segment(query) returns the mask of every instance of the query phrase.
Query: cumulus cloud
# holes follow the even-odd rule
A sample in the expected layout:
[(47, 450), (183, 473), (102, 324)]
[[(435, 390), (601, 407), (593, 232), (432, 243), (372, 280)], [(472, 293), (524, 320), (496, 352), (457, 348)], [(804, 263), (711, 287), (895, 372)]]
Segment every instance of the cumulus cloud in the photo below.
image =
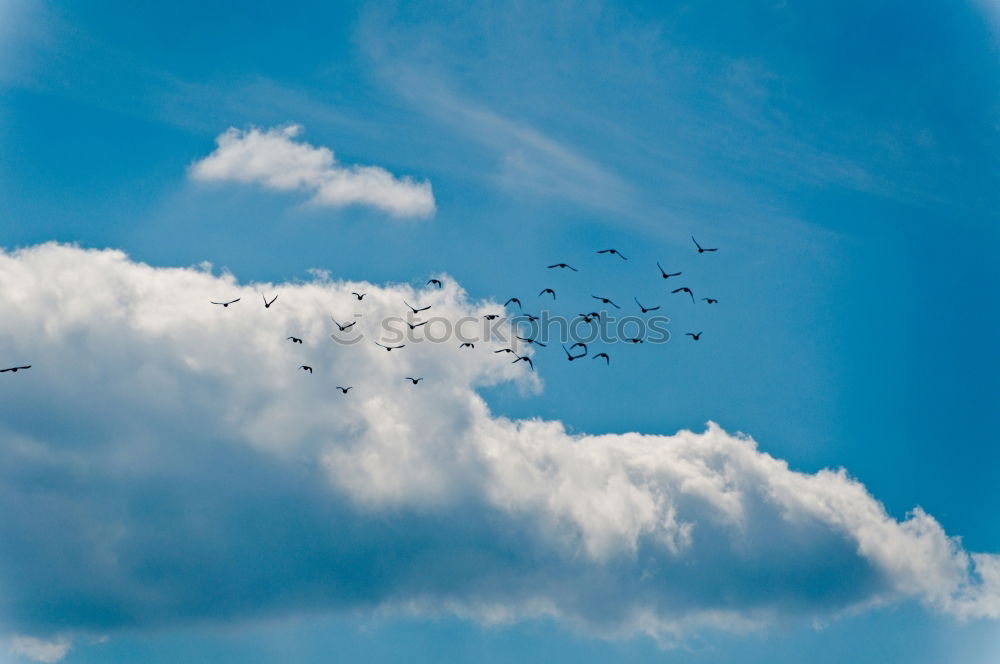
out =
[(244, 131), (232, 127), (216, 138), (217, 147), (212, 153), (192, 165), (189, 172), (191, 178), (200, 181), (227, 181), (256, 184), (278, 191), (300, 191), (312, 193), (311, 203), (320, 206), (366, 205), (400, 216), (427, 216), (435, 211), (435, 203), (430, 182), (418, 182), (409, 177), (397, 178), (383, 168), (374, 166), (346, 166), (339, 164), (331, 150), (295, 140), (303, 129), (298, 124), (264, 130), (254, 128)]
[[(919, 507), (899, 521), (843, 469), (804, 474), (760, 450), (755, 440), (715, 427), (669, 435), (572, 435), (557, 421), (507, 419), (492, 414), (476, 388), (508, 382), (527, 391), (541, 388), (533, 374), (482, 345), (459, 353), (453, 344), (414, 343), (390, 354), (374, 345), (382, 317), (400, 314), (401, 298), (430, 305), (441, 318), (479, 317), (499, 304), (472, 301), (449, 279), (441, 290), (329, 280), (324, 274), (305, 284), (248, 284), (203, 269), (158, 269), (132, 261), (122, 253), (48, 244), (0, 255), (0, 305), (9, 323), (0, 329), (5, 361), (35, 365), (0, 382), (0, 618), (8, 632), (44, 637), (69, 630), (84, 633), (337, 609), (444, 612), (489, 622), (548, 616), (593, 634), (647, 633), (666, 641), (702, 629), (749, 630), (789, 617), (824, 619), (867, 606), (910, 600), (956, 616), (1000, 618), (1000, 556), (968, 552)], [(367, 339), (351, 347), (332, 343), (330, 314), (347, 319), (356, 313)], [(264, 310), (259, 290), (281, 293), (276, 306)], [(242, 301), (224, 310), (207, 302), (237, 297)], [(416, 389), (402, 378), (408, 374), (427, 377)], [(349, 294), (354, 289), (369, 293), (362, 303)], [(301, 363), (315, 367), (313, 376), (296, 369)], [(304, 338), (301, 346), (285, 341), (289, 334)], [(355, 386), (345, 398), (334, 385)]]

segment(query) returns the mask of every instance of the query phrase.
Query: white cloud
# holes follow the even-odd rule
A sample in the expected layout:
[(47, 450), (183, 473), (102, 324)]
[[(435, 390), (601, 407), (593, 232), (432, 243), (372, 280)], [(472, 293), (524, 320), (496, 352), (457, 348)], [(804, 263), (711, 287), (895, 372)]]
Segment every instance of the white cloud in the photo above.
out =
[[(40, 634), (67, 629), (108, 631), (207, 618), (219, 620), (342, 607), (452, 613), (492, 622), (548, 615), (594, 634), (648, 633), (667, 641), (698, 629), (750, 630), (784, 617), (827, 618), (868, 606), (912, 599), (958, 617), (1000, 618), (1000, 556), (967, 552), (919, 507), (899, 521), (842, 469), (803, 474), (760, 450), (754, 441), (710, 425), (704, 433), (569, 435), (559, 422), (493, 416), (475, 388), (508, 381), (537, 390), (537, 376), (483, 344), (461, 353), (455, 343), (419, 343), (389, 354), (370, 342), (382, 318), (403, 313), (402, 299), (432, 305), (431, 313), (452, 320), (501, 308), (497, 303), (474, 303), (449, 279), (442, 290), (318, 279), (310, 283), (240, 285), (232, 275), (215, 276), (204, 269), (163, 269), (135, 263), (118, 251), (91, 251), (50, 244), (0, 255), (0, 306), (11, 323), (0, 330), (5, 362), (33, 364), (32, 369), (0, 379), (0, 538), (18, 545), (0, 548), (5, 619), (14, 632)], [(356, 313), (369, 339), (352, 347), (332, 343), (331, 313), (344, 321)], [(276, 306), (265, 311), (258, 291), (281, 294)], [(226, 310), (208, 301), (237, 297), (243, 300)], [(427, 378), (416, 388), (402, 378), (409, 374)], [(337, 384), (355, 386), (346, 398), (333, 389)], [(306, 340), (301, 347), (285, 341), (290, 334)], [(361, 303), (350, 294), (354, 289), (369, 293)], [(315, 367), (313, 376), (296, 369), (301, 363)]]
[(383, 168), (372, 166), (343, 166), (337, 162), (331, 149), (294, 140), (303, 130), (298, 124), (261, 130), (257, 128), (242, 131), (232, 127), (216, 138), (217, 148), (210, 155), (192, 164), (189, 176), (198, 181), (231, 181), (256, 184), (279, 191), (304, 191), (312, 194), (311, 203), (322, 206), (366, 205), (386, 211), (396, 216), (427, 216), (434, 212), (435, 204), (430, 182), (418, 182), (409, 177), (397, 178)]
[(70, 642), (64, 638), (60, 638), (53, 640), (45, 640), (23, 635), (14, 635), (7, 639), (8, 648), (11, 653), (34, 661), (49, 664), (60, 661), (64, 658), (69, 651), (71, 646)]

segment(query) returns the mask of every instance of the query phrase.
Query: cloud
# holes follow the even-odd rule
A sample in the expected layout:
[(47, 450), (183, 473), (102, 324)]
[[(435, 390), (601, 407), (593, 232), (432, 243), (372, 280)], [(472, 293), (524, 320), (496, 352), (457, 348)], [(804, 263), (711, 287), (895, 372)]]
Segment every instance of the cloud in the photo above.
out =
[[(710, 424), (703, 433), (572, 435), (557, 421), (507, 419), (493, 414), (475, 389), (507, 382), (527, 391), (541, 388), (535, 374), (492, 353), (491, 343), (460, 353), (454, 343), (412, 343), (389, 354), (370, 342), (383, 333), (378, 321), (401, 312), (404, 297), (451, 321), (497, 309), (497, 302), (473, 302), (448, 278), (441, 290), (317, 279), (301, 284), (245, 284), (202, 268), (156, 268), (131, 261), (124, 253), (46, 244), (0, 255), (0, 305), (11, 324), (0, 329), (5, 362), (32, 364), (32, 370), (1, 376), (0, 404), (0, 615), (5, 631), (41, 638), (71, 632), (83, 634), (342, 609), (454, 614), (492, 623), (548, 616), (594, 635), (650, 634), (666, 643), (698, 630), (750, 630), (784, 619), (829, 619), (850, 610), (909, 600), (960, 618), (1000, 618), (1000, 556), (968, 552), (919, 507), (899, 521), (843, 469), (804, 473), (761, 451), (755, 441)], [(346, 320), (356, 313), (366, 340), (353, 346), (334, 344), (330, 314)], [(242, 301), (224, 310), (208, 301), (237, 297)], [(265, 311), (259, 290), (281, 296)], [(427, 378), (418, 388), (402, 378), (409, 374)], [(355, 386), (345, 398), (334, 385)], [(349, 291), (368, 292), (359, 303)]]
[(189, 170), (190, 178), (200, 181), (231, 181), (256, 184), (278, 191), (303, 191), (312, 193), (311, 203), (320, 206), (366, 205), (386, 211), (395, 216), (428, 216), (435, 211), (435, 203), (430, 183), (426, 181), (418, 182), (409, 177), (397, 178), (383, 168), (372, 166), (345, 166), (338, 164), (332, 151), (325, 147), (317, 147), (294, 140), (303, 130), (298, 124), (264, 130), (253, 128), (246, 131), (230, 128), (216, 138), (217, 148), (208, 156), (194, 163)]
[(49, 664), (60, 661), (64, 658), (69, 651), (71, 646), (70, 642), (64, 638), (60, 638), (48, 641), (27, 636), (15, 635), (7, 639), (8, 648), (11, 653), (34, 661)]

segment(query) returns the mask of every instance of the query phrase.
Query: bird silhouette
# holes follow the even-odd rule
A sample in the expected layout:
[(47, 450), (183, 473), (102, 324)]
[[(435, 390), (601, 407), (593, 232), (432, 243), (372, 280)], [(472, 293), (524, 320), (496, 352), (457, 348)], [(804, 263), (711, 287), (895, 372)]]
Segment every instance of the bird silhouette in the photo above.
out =
[(661, 273), (662, 279), (667, 279), (671, 277), (679, 276), (683, 273), (679, 272), (675, 273), (667, 273), (662, 267), (657, 260), (657, 266)]
[(602, 357), (606, 360), (606, 364), (609, 365), (610, 363), (610, 359), (607, 353), (603, 352), (593, 355), (593, 359), (602, 358)]
[(0, 373), (9, 372), (15, 373), (20, 370), (25, 370), (30, 369), (32, 365), (27, 365), (23, 366), (19, 366), (11, 367), (3, 369), (0, 369)]
[(278, 297), (277, 293), (269, 302), (266, 298), (262, 292), (262, 298), (264, 302), (265, 309), (267, 309), (275, 302)]
[(345, 331), (355, 325), (357, 321), (352, 322), (346, 325), (342, 325), (331, 316), (331, 320), (334, 322), (341, 332)]
[(341, 387), (343, 386), (336, 386), (336, 389), (340, 390), (342, 393), (346, 395), (350, 389), (353, 389), (353, 386)]
[(595, 319), (600, 319), (600, 314), (597, 312), (591, 312), (589, 313), (580, 313), (579, 315), (585, 323), (591, 323)]
[(643, 314), (650, 312), (648, 311), (653, 311), (657, 310), (661, 308), (661, 306), (649, 307), (650, 308), (645, 307), (639, 302), (637, 298), (634, 298), (636, 303), (638, 304)]
[(718, 303), (718, 300), (713, 298), (703, 298), (701, 299), (707, 303), (707, 304), (711, 304)]
[(588, 352), (587, 344), (582, 342), (577, 342), (570, 346), (570, 352), (575, 348), (579, 347), (583, 349), (583, 353), (585, 356)]
[(364, 296), (365, 298), (366, 293), (364, 293), (352, 292), (352, 296), (353, 294), (357, 299), (359, 301), (363, 300)]
[(685, 292), (689, 294), (691, 298), (691, 300), (694, 304), (694, 299), (692, 291), (688, 288), (686, 287), (682, 287), (671, 291), (675, 294), (679, 292)]
[(697, 248), (699, 254), (707, 252), (714, 252), (718, 250), (717, 248), (704, 248), (695, 240), (694, 236), (691, 236), (692, 241), (694, 242)]
[(629, 342), (629, 343), (636, 344), (638, 344), (643, 343), (643, 339), (639, 338), (630, 338), (625, 340)]
[(290, 340), (294, 343), (301, 344), (303, 343), (301, 338), (298, 338), (293, 336), (289, 336), (286, 340)]
[(529, 314), (523, 314), (526, 319), (531, 322), (533, 322), (538, 320), (540, 319), (536, 316)]
[(223, 306), (224, 308), (229, 306), (229, 305), (234, 303), (240, 301), (240, 297), (235, 299), (227, 302), (217, 302), (213, 301), (210, 303)]
[(688, 332), (690, 333), (686, 333), (686, 335), (692, 337), (693, 341), (698, 341), (703, 332), (693, 333)]
[(610, 304), (616, 308), (620, 309), (621, 307), (609, 299), (601, 296), (592, 295), (592, 298), (600, 301), (605, 304)]
[(432, 279), (428, 280), (427, 285), (434, 285), (438, 287), (439, 289), (443, 286), (441, 281), (437, 279)]
[(550, 288), (545, 288), (539, 293), (539, 297), (540, 296), (547, 293), (552, 295), (552, 299), (554, 300), (556, 299), (556, 295), (554, 290)]
[(514, 350), (505, 348), (498, 350), (494, 351), (493, 350), (494, 354), (505, 353), (512, 353), (516, 354)]
[(311, 374), (313, 373), (313, 369), (311, 366), (305, 365), (301, 365), (299, 370), (304, 370), (309, 372)]
[(520, 300), (515, 297), (511, 297), (513, 298), (508, 299), (504, 304), (505, 307), (510, 304), (512, 303), (516, 303), (519, 309), (522, 309), (522, 305)]
[(381, 344), (378, 342), (374, 342), (375, 344), (376, 345), (386, 349), (388, 353), (389, 352), (394, 349), (399, 349), (405, 347), (405, 344), (393, 346), (388, 346)]
[(596, 252), (599, 254), (607, 254), (620, 256), (619, 257), (624, 260), (629, 260), (625, 256), (615, 249), (611, 249), (600, 250)]
[(527, 338), (522, 337), (515, 335), (517, 339), (519, 339), (527, 343), (537, 345), (541, 347), (546, 347), (546, 344), (533, 339)]
[(465, 342), (461, 344), (460, 344), (459, 348), (469, 347), (474, 349), (475, 347), (474, 343), (469, 342)]
[(407, 307), (415, 314), (430, 309), (431, 307), (430, 305), (420, 308), (416, 308), (409, 304), (404, 300), (403, 300)]
[(569, 269), (573, 271), (579, 271), (566, 263), (558, 263), (552, 265), (546, 266), (550, 269), (554, 268)]
[(407, 379), (411, 381), (413, 385), (418, 385), (419, 381), (423, 380), (423, 377), (420, 377), (416, 378), (408, 376), (404, 378)]
[(586, 353), (579, 355), (574, 355), (569, 351), (563, 343), (562, 347), (567, 356), (567, 359), (570, 361), (584, 357)]
[(511, 363), (516, 363), (521, 361), (525, 361), (533, 371), (534, 369), (533, 363), (531, 358), (526, 356), (516, 356), (517, 358)]
[(410, 330), (414, 330), (417, 327), (419, 327), (427, 324), (430, 321), (426, 321), (422, 322), (416, 323), (411, 323), (407, 322), (407, 326), (408, 325)]
[(484, 319), (489, 320), (494, 320), (500, 317), (500, 315), (496, 314), (488, 314), (483, 316)]

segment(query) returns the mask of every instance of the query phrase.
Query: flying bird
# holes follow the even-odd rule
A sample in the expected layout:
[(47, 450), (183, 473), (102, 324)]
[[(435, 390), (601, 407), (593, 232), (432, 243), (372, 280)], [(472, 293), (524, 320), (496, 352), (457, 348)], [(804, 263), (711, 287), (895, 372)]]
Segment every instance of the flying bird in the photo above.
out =
[(675, 294), (679, 292), (685, 292), (689, 294), (693, 303), (695, 302), (692, 291), (688, 288), (686, 287), (682, 287), (671, 291)]
[(707, 252), (714, 252), (718, 250), (717, 248), (704, 248), (695, 240), (694, 236), (691, 236), (692, 241), (694, 242), (697, 248), (699, 254)]
[(521, 301), (517, 298), (516, 297), (512, 297), (506, 301), (504, 305), (505, 307), (510, 304), (512, 303), (516, 303), (519, 309), (522, 309)]
[(19, 366), (11, 367), (3, 369), (0, 369), (0, 373), (6, 372), (10, 372), (15, 373), (20, 370), (25, 370), (30, 369), (32, 365), (26, 365), (24, 366)]
[(550, 288), (545, 288), (539, 293), (539, 297), (540, 296), (547, 293), (551, 295), (553, 300), (557, 299), (556, 298), (556, 295), (554, 290)]
[(523, 314), (528, 321), (533, 322), (538, 320), (540, 319), (536, 316), (529, 314)]
[(498, 350), (494, 351), (494, 354), (505, 353), (512, 353), (516, 354), (514, 350), (505, 348)]
[(662, 307), (658, 306), (646, 308), (639, 302), (637, 298), (634, 298), (636, 303), (638, 304), (643, 314), (660, 309)]
[(423, 377), (420, 377), (416, 378), (408, 376), (404, 378), (407, 379), (411, 381), (413, 385), (418, 385), (419, 381), (423, 380)]
[(579, 271), (566, 263), (556, 263), (558, 264), (549, 265), (547, 269), (558, 268), (565, 269), (567, 268), (573, 271)]
[(594, 295), (591, 297), (600, 301), (605, 304), (610, 304), (616, 308), (620, 309), (621, 307), (612, 301), (610, 299)]
[(262, 292), (262, 298), (264, 302), (265, 309), (267, 309), (275, 302), (278, 297), (277, 293), (269, 302), (266, 298)]
[(607, 254), (620, 256), (619, 257), (624, 260), (629, 260), (625, 256), (615, 249), (611, 249), (600, 250), (596, 252), (599, 254)]
[(411, 311), (415, 314), (419, 313), (419, 312), (427, 310), (431, 308), (431, 306), (429, 305), (425, 307), (420, 308), (416, 308), (411, 305), (410, 305), (404, 300), (403, 300), (407, 307), (411, 309)]
[(440, 280), (436, 279), (432, 279), (428, 280), (427, 285), (434, 285), (438, 287), (439, 289), (442, 288), (442, 283)]
[(579, 355), (574, 355), (569, 351), (563, 343), (562, 347), (567, 356), (567, 359), (570, 361), (584, 357), (586, 353)]
[(496, 314), (489, 314), (482, 316), (487, 320), (494, 320), (500, 317), (500, 315)]
[(357, 321), (352, 322), (346, 325), (342, 325), (331, 316), (331, 320), (335, 323), (341, 332), (345, 331), (355, 325)]
[(365, 298), (366, 293), (364, 293), (352, 292), (352, 296), (353, 294), (357, 299), (359, 301), (363, 300), (364, 296)]
[(413, 330), (417, 327), (425, 325), (430, 321), (425, 321), (423, 322), (415, 323), (411, 323), (407, 322), (407, 324), (411, 330)]
[(235, 299), (227, 302), (218, 302), (212, 301), (211, 303), (213, 304), (220, 305), (224, 307), (228, 307), (229, 305), (234, 303), (240, 301), (240, 297)]
[(630, 339), (626, 339), (626, 341), (631, 342), (629, 343), (636, 344), (643, 343), (643, 339), (639, 338), (628, 338)]
[(542, 347), (546, 347), (546, 344), (533, 339), (526, 338), (515, 335), (518, 339), (530, 344), (535, 344)]
[(353, 389), (353, 386), (341, 387), (343, 386), (336, 386), (336, 389), (340, 390), (342, 393), (346, 395), (350, 389)]
[(311, 374), (313, 373), (313, 369), (311, 366), (305, 365), (301, 365), (299, 370), (304, 370), (309, 372)]
[(585, 355), (586, 355), (588, 351), (587, 344), (582, 342), (577, 342), (570, 346), (570, 348), (571, 352), (574, 348), (578, 347), (582, 348), (584, 356)]
[(610, 363), (610, 359), (607, 353), (603, 352), (593, 355), (593, 359), (602, 358), (602, 357), (606, 360), (606, 364), (609, 365)]
[(662, 267), (657, 260), (657, 265), (661, 273), (662, 278), (665, 279), (676, 276), (680, 276), (682, 274), (681, 272), (673, 273), (667, 273)]
[(459, 348), (469, 347), (474, 349), (475, 347), (474, 343), (469, 342), (465, 342), (461, 344), (460, 344)]
[(707, 303), (707, 304), (711, 304), (718, 303), (718, 300), (713, 298), (703, 298), (701, 299)]
[(301, 338), (298, 338), (293, 336), (289, 336), (286, 340), (290, 340), (294, 343), (301, 344), (303, 343)]
[(591, 312), (589, 313), (580, 313), (579, 316), (582, 317), (583, 321), (587, 323), (591, 323), (595, 319), (600, 319), (600, 314), (597, 312)]
[(534, 370), (533, 363), (530, 357), (524, 356), (519, 356), (511, 363), (516, 363), (522, 361), (527, 362), (531, 369)]
[(692, 337), (694, 341), (698, 341), (703, 332), (700, 332), (696, 333), (686, 333), (686, 336), (688, 336)]
[(378, 342), (374, 342), (376, 345), (386, 349), (388, 353), (389, 352), (394, 349), (399, 349), (405, 347), (405, 344), (401, 345), (392, 346), (388, 346), (381, 344)]

